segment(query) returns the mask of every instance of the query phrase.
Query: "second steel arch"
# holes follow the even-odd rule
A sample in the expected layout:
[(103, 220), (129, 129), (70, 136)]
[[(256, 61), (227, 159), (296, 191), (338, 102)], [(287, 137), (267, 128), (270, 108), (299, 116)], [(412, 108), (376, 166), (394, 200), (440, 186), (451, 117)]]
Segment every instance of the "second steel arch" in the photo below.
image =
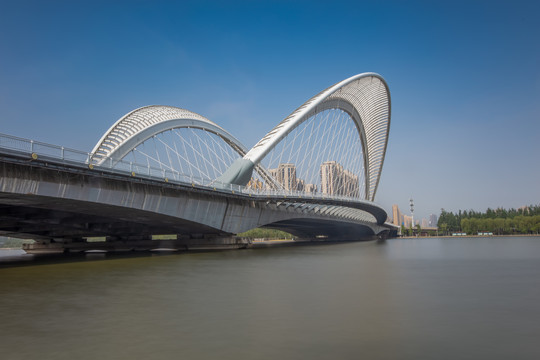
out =
[(329, 109), (339, 109), (348, 113), (355, 123), (363, 146), (365, 176), (368, 183), (365, 196), (367, 200), (373, 201), (376, 193), (387, 147), (391, 114), (391, 102), (389, 89), (384, 79), (376, 73), (362, 73), (344, 80), (330, 87), (311, 98), (282, 121), (262, 138), (242, 159), (238, 159), (219, 179), (223, 182), (244, 185), (249, 181), (254, 167), (287, 135), (310, 117), (322, 111)]

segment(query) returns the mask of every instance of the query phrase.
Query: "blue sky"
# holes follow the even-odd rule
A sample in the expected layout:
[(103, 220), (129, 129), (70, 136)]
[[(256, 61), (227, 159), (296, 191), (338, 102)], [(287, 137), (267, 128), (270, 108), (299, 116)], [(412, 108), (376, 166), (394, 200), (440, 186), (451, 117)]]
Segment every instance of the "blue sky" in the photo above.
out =
[(409, 197), (415, 198), (417, 218), (447, 210), (511, 207), (540, 203), (540, 82), (539, 1), (350, 1), (175, 1), (1, 1), (0, 19), (0, 132), (89, 151), (104, 133), (120, 116), (143, 105), (158, 104), (182, 107), (204, 115), (230, 131), (247, 146), (253, 145), (271, 128), (313, 95), (344, 78), (363, 72), (379, 72), (388, 82), (392, 98), (392, 121), (387, 155), (376, 200), (389, 211), (394, 202), (406, 211)]

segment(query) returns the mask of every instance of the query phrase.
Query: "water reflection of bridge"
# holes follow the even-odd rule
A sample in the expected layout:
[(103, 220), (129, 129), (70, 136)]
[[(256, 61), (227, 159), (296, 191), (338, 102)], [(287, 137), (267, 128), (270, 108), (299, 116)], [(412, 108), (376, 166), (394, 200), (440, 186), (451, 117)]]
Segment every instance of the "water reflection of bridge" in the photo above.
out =
[[(199, 248), (235, 248), (248, 246), (249, 242), (234, 235), (256, 227), (268, 227), (288, 231), (300, 239), (361, 240), (387, 235), (394, 228), (386, 222), (386, 212), (374, 202), (386, 150), (390, 120), (390, 97), (386, 83), (378, 74), (368, 73), (354, 76), (336, 84), (310, 99), (275, 127), (249, 151), (227, 131), (202, 116), (183, 109), (164, 106), (150, 106), (135, 110), (119, 120), (109, 129), (91, 152), (87, 153), (5, 135), (0, 137), (0, 235), (36, 239), (36, 243), (27, 249), (33, 251), (104, 249)], [(286, 179), (272, 171), (287, 163), (295, 163), (295, 172)], [(320, 164), (333, 163), (341, 166), (341, 173), (331, 170), (323, 175)], [(175, 234), (170, 240), (152, 240), (156, 235)], [(107, 242), (89, 243), (87, 238), (105, 237)], [(310, 188), (297, 186), (297, 179), (313, 184)]]

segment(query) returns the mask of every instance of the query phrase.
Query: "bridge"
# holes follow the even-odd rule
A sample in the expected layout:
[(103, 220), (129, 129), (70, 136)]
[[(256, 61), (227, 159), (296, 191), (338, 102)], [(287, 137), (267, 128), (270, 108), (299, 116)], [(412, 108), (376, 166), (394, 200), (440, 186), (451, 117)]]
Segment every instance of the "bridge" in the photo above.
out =
[(184, 249), (219, 249), (248, 247), (251, 241), (236, 235), (257, 227), (280, 229), (293, 234), (297, 240), (365, 240), (388, 236), (396, 228), (386, 222), (386, 211), (374, 202), (387, 148), (391, 112), (390, 93), (384, 78), (374, 73), (363, 73), (341, 81), (314, 96), (283, 120), (249, 150), (229, 132), (210, 120), (189, 110), (168, 106), (147, 106), (128, 113), (111, 126), (90, 153), (8, 135), (0, 135), (0, 235), (34, 239), (36, 243), (25, 246), (26, 252), (73, 252), (89, 250), (145, 250), (161, 248)]

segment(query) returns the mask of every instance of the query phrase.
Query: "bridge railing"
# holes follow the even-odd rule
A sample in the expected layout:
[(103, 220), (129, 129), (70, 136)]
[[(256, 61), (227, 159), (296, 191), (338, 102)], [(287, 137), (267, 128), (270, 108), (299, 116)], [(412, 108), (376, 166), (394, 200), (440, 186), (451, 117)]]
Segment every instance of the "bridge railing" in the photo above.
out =
[(32, 146), (33, 141), (12, 136), (8, 135), (0, 134), (0, 147), (7, 149), (16, 150), (21, 150), (27, 152), (31, 152)]
[(180, 183), (184, 185), (199, 186), (223, 189), (240, 192), (245, 188), (237, 185), (227, 184), (222, 184), (212, 180), (195, 177), (191, 175), (178, 172), (173, 169), (152, 167), (147, 164), (142, 164), (120, 160), (121, 161), (106, 161), (99, 165), (93, 164), (92, 161), (93, 153), (86, 152), (64, 147), (0, 133), (0, 152), (27, 157), (34, 160), (44, 160), (57, 163), (75, 165), (93, 169), (104, 169), (115, 172), (135, 176), (148, 177), (154, 179), (166, 180), (167, 182)]
[(92, 164), (92, 153), (77, 150), (13, 136), (0, 133), (0, 153), (5, 153), (27, 157), (34, 160), (38, 159), (68, 165), (73, 165), (90, 169), (104, 169), (115, 173), (158, 180), (187, 186), (208, 188), (217, 191), (226, 191), (257, 196), (307, 198), (324, 200), (361, 201), (360, 199), (343, 196), (301, 192), (302, 191), (284, 190), (258, 189), (231, 184), (221, 183), (215, 180), (199, 178), (167, 168), (155, 168), (145, 164), (141, 164), (125, 161), (106, 161), (99, 165)]
[(88, 164), (91, 154), (86, 152), (41, 142), (17, 137), (0, 133), (0, 148), (14, 154), (27, 154), (36, 159), (40, 157), (49, 158), (66, 162)]

